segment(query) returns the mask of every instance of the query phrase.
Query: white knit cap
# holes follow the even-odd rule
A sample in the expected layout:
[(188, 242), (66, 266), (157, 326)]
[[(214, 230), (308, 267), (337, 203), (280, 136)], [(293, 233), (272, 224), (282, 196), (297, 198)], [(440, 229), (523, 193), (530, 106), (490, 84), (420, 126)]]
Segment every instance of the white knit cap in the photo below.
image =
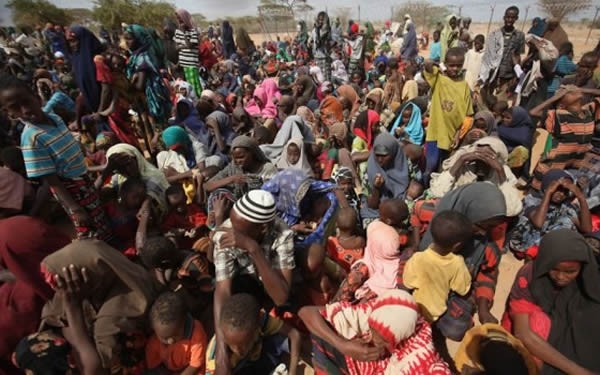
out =
[(272, 194), (263, 190), (252, 190), (244, 195), (242, 198), (236, 201), (233, 208), (237, 215), (250, 222), (261, 224), (271, 222), (275, 216), (276, 213), (275, 200)]

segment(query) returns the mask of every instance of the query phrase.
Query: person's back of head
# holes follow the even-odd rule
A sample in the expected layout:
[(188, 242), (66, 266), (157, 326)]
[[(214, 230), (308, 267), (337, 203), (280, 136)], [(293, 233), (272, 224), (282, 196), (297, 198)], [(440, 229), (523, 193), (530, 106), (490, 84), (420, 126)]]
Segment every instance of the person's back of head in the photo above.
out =
[(481, 342), (481, 347), (479, 355), (481, 365), (484, 369), (484, 373), (487, 375), (528, 375), (529, 371), (526, 363), (522, 355), (518, 352), (516, 348), (509, 344), (508, 342), (492, 340), (487, 339)]
[(349, 232), (354, 232), (356, 228), (357, 218), (357, 214), (354, 209), (349, 207), (345, 207), (338, 211), (337, 221), (337, 225), (340, 231)]
[(385, 200), (380, 203), (379, 209), (380, 215), (380, 220), (386, 224), (398, 229), (402, 227), (405, 220), (408, 218), (409, 214), (408, 206), (406, 204), (404, 200), (396, 198)]
[(441, 255), (446, 255), (452, 252), (459, 251), (463, 244), (472, 237), (472, 224), (466, 216), (458, 212), (447, 210), (439, 213), (435, 215), (431, 222), (430, 229), (433, 240), (433, 249)]
[(143, 265), (149, 269), (169, 269), (175, 267), (176, 260), (177, 248), (173, 242), (164, 236), (155, 236), (147, 239), (143, 248), (139, 255)]
[(139, 209), (142, 205), (147, 196), (146, 193), (146, 186), (142, 179), (138, 178), (129, 178), (120, 186), (118, 194), (121, 202), (126, 208), (133, 209)]

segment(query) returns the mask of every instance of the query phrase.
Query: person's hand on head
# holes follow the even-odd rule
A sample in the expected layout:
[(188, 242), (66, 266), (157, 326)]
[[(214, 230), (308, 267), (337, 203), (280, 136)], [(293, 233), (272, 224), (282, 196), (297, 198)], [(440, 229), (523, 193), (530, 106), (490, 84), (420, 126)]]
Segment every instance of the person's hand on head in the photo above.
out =
[(558, 191), (557, 190), (561, 185), (561, 180), (559, 179), (560, 180), (555, 180), (551, 182), (546, 190), (546, 194), (550, 195), (551, 196), (554, 192)]
[(222, 248), (237, 248), (244, 251), (248, 252), (251, 254), (257, 251), (260, 251), (260, 247), (256, 241), (248, 236), (232, 228), (224, 230), (222, 236), (220, 237), (219, 244)]
[(572, 193), (577, 197), (582, 195), (582, 191), (581, 190), (572, 180), (567, 178), (564, 178), (559, 180), (561, 186), (568, 190)]
[(56, 292), (62, 297), (64, 302), (68, 304), (73, 304), (80, 303), (83, 299), (85, 295), (87, 286), (89, 282), (89, 276), (85, 267), (80, 268), (72, 264), (67, 267), (63, 267), (61, 271), (58, 274), (54, 275), (55, 287)]
[(221, 196), (216, 197), (213, 203), (213, 210), (215, 214), (215, 218), (216, 217), (224, 218), (226, 213), (231, 209), (231, 201), (224, 197), (225, 196), (219, 195)]

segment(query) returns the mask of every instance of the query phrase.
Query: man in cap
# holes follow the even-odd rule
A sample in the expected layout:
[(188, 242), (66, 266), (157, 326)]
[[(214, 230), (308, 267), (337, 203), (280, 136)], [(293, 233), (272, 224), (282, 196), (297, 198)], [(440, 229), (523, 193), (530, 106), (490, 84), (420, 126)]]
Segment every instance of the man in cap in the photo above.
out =
[(219, 325), (221, 308), (226, 299), (233, 294), (242, 292), (253, 294), (266, 308), (273, 303), (279, 306), (287, 303), (292, 279), (292, 272), (295, 267), (293, 240), (294, 235), (285, 222), (276, 216), (275, 200), (271, 193), (263, 190), (251, 190), (235, 203), (230, 213), (230, 218), (219, 227), (213, 237), (216, 284), (214, 310), (216, 337), (216, 360), (218, 373), (227, 375), (229, 366), (226, 353), (226, 348)]

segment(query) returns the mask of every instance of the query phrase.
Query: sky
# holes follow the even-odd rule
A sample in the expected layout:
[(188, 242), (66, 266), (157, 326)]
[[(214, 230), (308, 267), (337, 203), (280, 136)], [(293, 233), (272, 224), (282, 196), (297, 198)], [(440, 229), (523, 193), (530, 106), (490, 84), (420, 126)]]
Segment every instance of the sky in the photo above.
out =
[[(170, 0), (175, 6), (187, 9), (192, 13), (202, 13), (209, 19), (216, 19), (220, 17), (233, 16), (255, 15), (259, 0)], [(360, 21), (390, 19), (392, 4), (397, 6), (402, 2), (395, 0), (307, 0), (317, 10), (327, 10), (334, 16), (336, 8), (351, 8), (351, 18), (358, 19), (358, 8), (360, 5)], [(481, 0), (463, 1), (462, 10), (462, 15), (471, 17), (475, 21), (488, 21), (490, 14), (490, 5), (495, 2)], [(494, 21), (500, 21), (504, 8), (516, 4), (521, 8), (522, 18), (526, 7), (530, 5), (528, 20), (541, 13), (535, 4), (537, 0), (496, 0), (496, 10), (494, 14)], [(93, 7), (93, 0), (48, 0), (60, 7), (71, 8)], [(6, 24), (10, 17), (10, 11), (3, 6), (8, 0), (0, 0), (0, 19)], [(457, 4), (451, 0), (429, 0), (436, 5)], [(451, 9), (458, 13), (458, 5), (451, 5)]]

